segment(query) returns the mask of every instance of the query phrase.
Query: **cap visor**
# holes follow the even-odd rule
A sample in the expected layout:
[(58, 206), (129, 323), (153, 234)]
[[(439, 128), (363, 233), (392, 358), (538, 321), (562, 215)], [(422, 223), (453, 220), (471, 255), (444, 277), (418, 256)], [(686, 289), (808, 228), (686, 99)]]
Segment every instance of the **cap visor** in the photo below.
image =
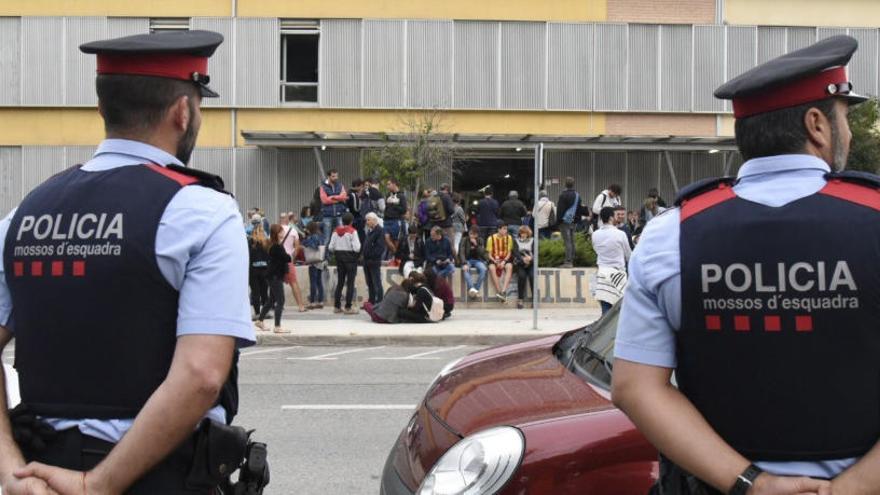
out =
[(857, 105), (867, 101), (869, 97), (853, 93), (849, 93), (849, 94), (841, 96), (847, 101), (847, 103), (851, 106)]
[(204, 99), (205, 97), (214, 98), (221, 96), (206, 85), (199, 85), (201, 95)]

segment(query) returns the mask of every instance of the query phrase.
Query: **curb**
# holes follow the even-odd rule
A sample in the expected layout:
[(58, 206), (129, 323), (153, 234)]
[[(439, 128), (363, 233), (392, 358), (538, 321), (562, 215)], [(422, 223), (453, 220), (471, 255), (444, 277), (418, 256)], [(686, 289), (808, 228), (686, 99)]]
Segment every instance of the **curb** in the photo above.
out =
[(518, 333), (514, 334), (480, 335), (453, 334), (447, 335), (394, 334), (374, 335), (301, 335), (291, 334), (287, 335), (257, 334), (257, 346), (284, 346), (295, 345), (318, 346), (382, 345), (399, 346), (437, 346), (460, 345), (501, 345), (512, 344), (541, 338), (557, 334), (538, 331), (531, 334)]

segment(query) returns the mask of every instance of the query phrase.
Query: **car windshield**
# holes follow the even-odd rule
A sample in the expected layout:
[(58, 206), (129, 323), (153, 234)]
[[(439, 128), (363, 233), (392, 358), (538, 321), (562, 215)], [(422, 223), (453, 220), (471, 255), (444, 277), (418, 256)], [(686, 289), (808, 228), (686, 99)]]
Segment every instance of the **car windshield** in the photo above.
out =
[(593, 384), (606, 389), (610, 389), (613, 364), (613, 353), (621, 302), (619, 302), (598, 320), (585, 328), (570, 334), (560, 341), (556, 353), (558, 358), (577, 374), (583, 377)]

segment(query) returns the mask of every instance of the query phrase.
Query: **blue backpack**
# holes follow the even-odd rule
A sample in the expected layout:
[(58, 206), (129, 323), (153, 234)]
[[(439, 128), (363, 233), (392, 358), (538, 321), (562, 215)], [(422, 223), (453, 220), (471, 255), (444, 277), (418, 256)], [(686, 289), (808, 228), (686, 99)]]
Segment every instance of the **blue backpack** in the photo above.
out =
[(579, 206), (580, 202), (579, 195), (576, 191), (575, 195), (575, 199), (573, 203), (565, 212), (562, 219), (566, 224), (570, 224), (574, 223), (575, 215)]

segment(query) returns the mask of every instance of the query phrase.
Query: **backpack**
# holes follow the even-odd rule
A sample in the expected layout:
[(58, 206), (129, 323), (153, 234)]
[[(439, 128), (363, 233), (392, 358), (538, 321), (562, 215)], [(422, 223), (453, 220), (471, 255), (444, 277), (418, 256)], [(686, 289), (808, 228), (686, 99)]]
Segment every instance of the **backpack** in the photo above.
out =
[(563, 220), (566, 224), (570, 224), (574, 223), (575, 216), (578, 209), (580, 205), (580, 198), (578, 193), (576, 191), (574, 201), (572, 205), (566, 210), (563, 216)]
[(429, 288), (423, 286), (418, 290), (425, 290), (431, 295), (432, 299), (432, 303), (430, 308), (425, 306), (428, 318), (432, 322), (438, 322), (443, 319), (444, 311), (443, 301), (439, 298), (435, 296)]
[(447, 217), (447, 213), (443, 204), (442, 198), (438, 195), (434, 195), (427, 199), (427, 213), (430, 220), (436, 223), (445, 221)]

